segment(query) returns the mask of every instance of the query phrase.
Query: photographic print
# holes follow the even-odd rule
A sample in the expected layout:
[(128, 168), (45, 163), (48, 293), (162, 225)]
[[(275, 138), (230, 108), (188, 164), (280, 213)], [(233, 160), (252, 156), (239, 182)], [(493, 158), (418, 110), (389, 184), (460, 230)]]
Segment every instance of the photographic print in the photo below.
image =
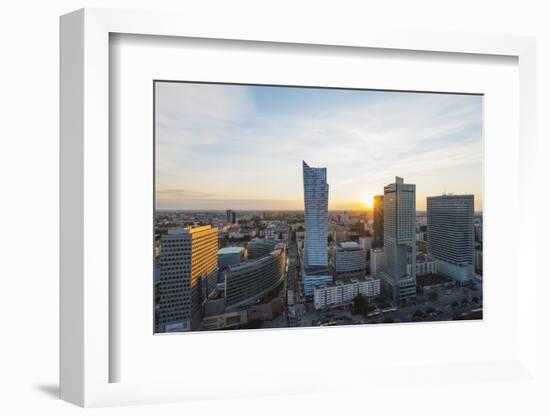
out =
[(154, 103), (154, 309), (156, 333), (423, 322), (482, 319), (483, 229), (483, 95), (308, 87), (154, 81)]

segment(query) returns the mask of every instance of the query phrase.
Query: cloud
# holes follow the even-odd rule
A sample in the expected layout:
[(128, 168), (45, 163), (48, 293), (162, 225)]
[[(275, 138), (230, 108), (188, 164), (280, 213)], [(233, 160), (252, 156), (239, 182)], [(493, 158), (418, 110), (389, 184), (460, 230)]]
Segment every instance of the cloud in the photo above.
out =
[[(275, 110), (258, 108), (252, 87), (181, 84), (166, 83), (157, 94), (157, 186), (222, 195), (229, 201), (290, 201), (294, 206), (302, 197), (301, 159), (307, 160), (314, 166), (327, 166), (332, 201), (356, 200), (361, 194), (381, 193), (383, 184), (391, 182), (396, 175), (423, 181), (417, 184), (417, 192), (439, 192), (441, 188), (433, 178), (451, 184), (466, 170), (479, 172), (464, 179), (471, 182), (472, 193), (481, 191), (482, 159), (482, 97), (476, 96), (429, 94), (364, 92), (364, 99), (332, 101), (331, 94), (320, 95), (320, 100), (286, 111), (282, 99)], [(184, 204), (193, 198), (181, 197), (179, 201)]]

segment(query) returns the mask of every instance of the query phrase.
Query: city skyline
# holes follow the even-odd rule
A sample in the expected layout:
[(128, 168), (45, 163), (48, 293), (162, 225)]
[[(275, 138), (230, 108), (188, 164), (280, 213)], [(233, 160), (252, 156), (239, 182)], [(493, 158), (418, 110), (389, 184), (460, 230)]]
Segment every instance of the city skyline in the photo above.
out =
[(383, 194), (384, 186), (392, 182), (395, 176), (405, 176), (417, 185), (417, 211), (426, 211), (426, 197), (447, 193), (475, 195), (476, 210), (482, 210), (482, 96), (350, 90), (156, 82), (155, 132), (156, 140), (156, 208), (162, 210), (303, 210), (302, 160), (327, 168), (330, 188), (329, 210), (371, 210), (373, 196)]

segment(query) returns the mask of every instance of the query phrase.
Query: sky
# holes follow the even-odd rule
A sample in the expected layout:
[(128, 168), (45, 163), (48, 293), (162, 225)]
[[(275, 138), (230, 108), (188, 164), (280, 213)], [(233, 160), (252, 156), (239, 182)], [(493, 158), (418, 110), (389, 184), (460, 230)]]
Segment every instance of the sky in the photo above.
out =
[(161, 82), (155, 82), (155, 184), (157, 209), (216, 210), (303, 210), (302, 159), (313, 167), (326, 167), (329, 186), (329, 210), (351, 210), (368, 208), (374, 195), (383, 194), (384, 185), (394, 182), (396, 176), (404, 177), (405, 183), (416, 184), (417, 210), (426, 210), (426, 197), (445, 193), (475, 194), (475, 210), (482, 210), (483, 157), (482, 138), (482, 96), (473, 95), (438, 94), (380, 91)]

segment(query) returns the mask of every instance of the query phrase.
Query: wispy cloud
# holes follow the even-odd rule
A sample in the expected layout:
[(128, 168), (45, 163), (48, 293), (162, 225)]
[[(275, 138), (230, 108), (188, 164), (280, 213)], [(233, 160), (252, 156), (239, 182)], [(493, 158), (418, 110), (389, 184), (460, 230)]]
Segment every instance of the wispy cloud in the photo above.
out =
[[(266, 87), (199, 85), (175, 83), (157, 83), (156, 120), (157, 188), (185, 191), (189, 194), (159, 194), (159, 205), (199, 208), (196, 199), (189, 192), (219, 195), (219, 198), (201, 198), (205, 204), (245, 201), (253, 208), (261, 209), (258, 201), (269, 201), (277, 209), (302, 207), (301, 159), (307, 160), (313, 165), (327, 167), (333, 205), (339, 202), (361, 200), (364, 196), (382, 192), (382, 186), (398, 175), (417, 185), (420, 209), (425, 196), (441, 192), (444, 187), (449, 191), (474, 193), (481, 199), (482, 167), (482, 125), (481, 96), (319, 90), (312, 92), (311, 100), (300, 100), (300, 90), (277, 91), (277, 104), (268, 106), (270, 94)], [(257, 99), (260, 91), (263, 101)]]

